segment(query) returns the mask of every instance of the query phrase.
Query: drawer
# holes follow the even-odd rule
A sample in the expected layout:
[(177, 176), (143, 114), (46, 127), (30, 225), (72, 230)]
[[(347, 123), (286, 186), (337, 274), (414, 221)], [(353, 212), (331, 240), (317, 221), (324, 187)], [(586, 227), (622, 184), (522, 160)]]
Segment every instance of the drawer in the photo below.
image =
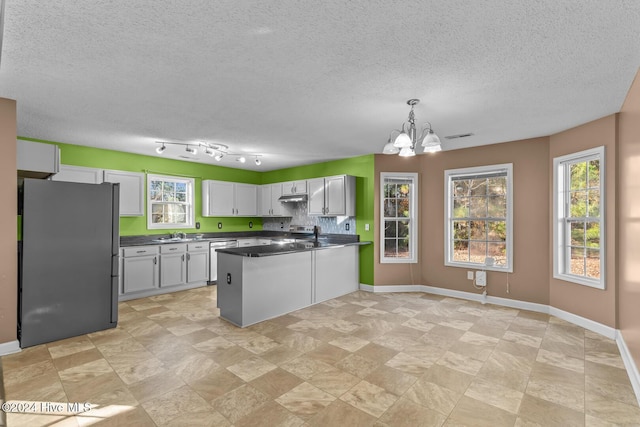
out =
[(209, 242), (202, 242), (200, 243), (188, 243), (187, 246), (187, 250), (191, 252), (194, 251), (208, 251), (210, 246)]
[(186, 252), (187, 248), (187, 244), (181, 243), (177, 244), (165, 244), (161, 246), (160, 247), (160, 252), (164, 254), (169, 253), (175, 253)]
[(159, 252), (159, 246), (134, 246), (132, 247), (126, 247), (122, 248), (122, 257), (131, 257), (151, 255), (157, 255)]

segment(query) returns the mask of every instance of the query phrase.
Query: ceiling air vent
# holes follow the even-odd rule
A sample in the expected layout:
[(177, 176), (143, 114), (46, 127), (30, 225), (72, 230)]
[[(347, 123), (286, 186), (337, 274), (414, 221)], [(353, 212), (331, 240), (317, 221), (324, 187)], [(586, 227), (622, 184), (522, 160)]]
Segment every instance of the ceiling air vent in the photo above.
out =
[(449, 140), (453, 139), (464, 138), (474, 135), (473, 133), (463, 133), (465, 134), (461, 134), (445, 136), (444, 138)]

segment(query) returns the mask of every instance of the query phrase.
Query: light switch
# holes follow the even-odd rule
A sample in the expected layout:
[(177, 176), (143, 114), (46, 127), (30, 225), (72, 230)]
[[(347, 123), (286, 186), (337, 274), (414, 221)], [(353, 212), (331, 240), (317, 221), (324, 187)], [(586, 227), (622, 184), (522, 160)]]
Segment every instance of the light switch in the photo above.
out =
[(369, 231), (370, 230), (370, 226), (367, 222), (367, 224), (365, 224), (365, 231)]

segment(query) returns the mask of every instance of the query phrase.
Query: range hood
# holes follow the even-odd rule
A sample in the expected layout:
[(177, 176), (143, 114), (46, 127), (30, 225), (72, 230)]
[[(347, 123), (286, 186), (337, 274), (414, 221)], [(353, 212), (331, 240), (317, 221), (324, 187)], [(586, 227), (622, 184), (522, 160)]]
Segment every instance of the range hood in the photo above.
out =
[(284, 195), (280, 197), (279, 197), (278, 201), (283, 202), (292, 202), (290, 203), (297, 202), (306, 202), (307, 200), (307, 195), (305, 194), (301, 194), (299, 195)]

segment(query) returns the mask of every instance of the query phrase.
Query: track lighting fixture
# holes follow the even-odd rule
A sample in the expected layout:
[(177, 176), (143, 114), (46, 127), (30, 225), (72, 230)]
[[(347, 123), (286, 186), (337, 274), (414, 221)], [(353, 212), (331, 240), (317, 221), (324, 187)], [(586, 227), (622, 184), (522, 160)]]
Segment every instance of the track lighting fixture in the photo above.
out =
[[(179, 142), (157, 141), (155, 143), (160, 145), (156, 149), (157, 154), (163, 154), (167, 150), (167, 146), (172, 145), (185, 147), (185, 151), (193, 156), (196, 156), (199, 148), (207, 155), (219, 162), (225, 157), (230, 156), (240, 163), (246, 163), (246, 158), (244, 154), (238, 154), (229, 152), (229, 147), (223, 144), (211, 143), (201, 141), (191, 142)], [(262, 164), (261, 155), (253, 154), (246, 154), (246, 156), (255, 157), (255, 164), (259, 166)]]

